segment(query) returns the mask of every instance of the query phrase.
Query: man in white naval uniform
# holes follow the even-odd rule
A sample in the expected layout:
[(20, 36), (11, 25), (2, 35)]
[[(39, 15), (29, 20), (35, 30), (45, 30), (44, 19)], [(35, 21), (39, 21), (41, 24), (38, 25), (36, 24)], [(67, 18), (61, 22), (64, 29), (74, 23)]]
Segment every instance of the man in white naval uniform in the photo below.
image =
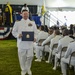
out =
[[(52, 55), (55, 55), (55, 52), (56, 52), (56, 48), (54, 48), (54, 50), (52, 50), (54, 44), (58, 44), (58, 42), (63, 37), (60, 35), (60, 31), (59, 30), (55, 30), (55, 32), (54, 33), (56, 33), (54, 34), (55, 35), (55, 37), (51, 39), (51, 43), (50, 43), (50, 52), (49, 53), (48, 61), (46, 61), (46, 63), (49, 63), (51, 59), (51, 53)], [(53, 51), (53, 52), (52, 51)]]
[[(64, 29), (63, 31), (63, 35), (64, 37), (63, 38), (59, 40), (57, 49), (57, 53), (55, 54), (55, 58), (53, 70), (56, 70), (57, 64), (58, 59), (60, 59), (60, 54), (63, 47), (67, 47), (70, 42), (74, 40), (68, 36), (69, 32), (67, 29)], [(62, 56), (64, 56), (64, 52), (62, 52)]]
[[(67, 51), (66, 51), (64, 56), (61, 60), (61, 67), (62, 75), (68, 75), (66, 74), (67, 64), (69, 64), (70, 56), (72, 52), (75, 52), (75, 41), (71, 43), (68, 45)], [(72, 64), (75, 68), (75, 57), (72, 57), (71, 62), (71, 66)]]
[(24, 74), (28, 73), (28, 75), (32, 75), (32, 73), (30, 69), (31, 67), (33, 56), (33, 41), (23, 41), (21, 40), (22, 36), (22, 32), (24, 31), (28, 31), (31, 32), (29, 31), (34, 32), (34, 42), (35, 40), (35, 34), (37, 33), (37, 29), (35, 23), (34, 22), (29, 20), (29, 12), (27, 10), (23, 10), (22, 13), (22, 17), (24, 17), (20, 20), (22, 21), (16, 22), (15, 22), (12, 32), (13, 36), (17, 38), (18, 50), (18, 55), (21, 69), (21, 75), (26, 75)]
[(47, 43), (51, 41), (52, 38), (54, 38), (54, 31), (47, 39), (42, 42), (42, 46), (43, 46)]
[(36, 38), (36, 42), (37, 42), (41, 39), (46, 39), (48, 37), (48, 33), (44, 31), (44, 26), (40, 26), (40, 31), (37, 36)]
[[(48, 37), (48, 33), (44, 31), (44, 26), (41, 26), (40, 28), (40, 32), (37, 37), (36, 39), (37, 43), (40, 39), (46, 39)], [(38, 58), (34, 61), (41, 61), (42, 52), (44, 47), (42, 46), (40, 46), (36, 45), (36, 58)]]
[(54, 33), (55, 35), (55, 30), (58, 28), (55, 27), (51, 29), (53, 30), (53, 31), (47, 39), (43, 41), (42, 46), (43, 46), (49, 42), (51, 41), (51, 39), (55, 37)]

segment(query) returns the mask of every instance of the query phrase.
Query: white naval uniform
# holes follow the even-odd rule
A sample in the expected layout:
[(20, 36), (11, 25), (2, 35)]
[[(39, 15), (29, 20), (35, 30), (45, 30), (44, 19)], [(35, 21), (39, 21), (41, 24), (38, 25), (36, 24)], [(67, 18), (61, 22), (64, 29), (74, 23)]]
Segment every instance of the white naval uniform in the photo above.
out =
[(49, 35), (49, 37), (44, 41), (43, 41), (42, 45), (44, 45), (49, 42), (51, 41), (51, 40), (54, 36), (54, 31), (53, 34)]
[[(40, 32), (37, 37), (37, 42), (41, 39), (46, 39), (48, 37), (48, 33), (43, 31), (40, 31)], [(36, 45), (36, 58), (38, 58), (39, 60), (40, 56), (42, 56), (42, 54), (43, 46), (40, 46)]]
[[(60, 59), (60, 53), (63, 47), (67, 47), (70, 42), (74, 40), (68, 36), (64, 36), (63, 38), (59, 40), (57, 50), (58, 53), (55, 54), (55, 59), (54, 68), (56, 69), (58, 59)], [(64, 56), (64, 52), (62, 52), (62, 56)]]
[[(18, 50), (18, 54), (20, 65), (22, 72), (24, 72), (24, 74), (29, 70), (30, 70), (33, 56), (33, 42), (31, 41), (22, 41), (20, 37), (19, 39), (19, 34), (22, 34), (22, 31), (31, 31), (32, 32), (33, 30), (34, 34), (34, 39), (35, 37), (36, 32), (37, 34), (37, 29), (35, 23), (36, 22), (30, 21), (28, 18), (27, 20), (21, 19), (21, 21), (17, 22), (15, 22), (12, 32), (13, 36), (17, 38), (17, 44)], [(32, 24), (32, 26), (29, 26), (29, 24)]]
[(36, 36), (36, 42), (34, 42), (34, 51), (36, 57), (36, 47), (38, 43), (39, 40), (42, 39), (46, 39), (48, 35), (48, 33), (37, 29), (37, 33), (38, 32)]
[[(48, 37), (48, 33), (44, 31), (40, 31), (40, 33), (38, 34), (38, 36), (37, 36), (37, 41), (39, 41), (40, 39), (46, 39)], [(42, 51), (41, 50), (43, 50), (43, 46), (38, 46), (38, 45), (36, 45), (36, 58), (40, 58), (40, 56), (42, 56)], [(40, 49), (42, 49), (40, 50)]]
[(37, 43), (40, 39), (46, 39), (48, 37), (48, 33), (44, 31), (40, 31), (38, 34), (38, 37), (37, 35), (36, 39)]
[[(66, 75), (67, 64), (69, 64), (69, 61), (71, 53), (75, 51), (75, 41), (71, 43), (68, 45), (67, 51), (66, 51), (64, 56), (61, 60), (61, 70), (63, 74), (64, 75)], [(75, 57), (72, 57), (71, 61), (71, 65), (75, 66)]]
[[(51, 43), (50, 43), (50, 52), (49, 53), (48, 61), (50, 61), (50, 58), (51, 58), (51, 53), (52, 55), (55, 55), (56, 52), (56, 48), (54, 48), (54, 50), (52, 50), (52, 48), (54, 44), (58, 44), (58, 42), (62, 37), (61, 35), (56, 35), (54, 38), (51, 39)], [(53, 52), (52, 52), (53, 51)]]

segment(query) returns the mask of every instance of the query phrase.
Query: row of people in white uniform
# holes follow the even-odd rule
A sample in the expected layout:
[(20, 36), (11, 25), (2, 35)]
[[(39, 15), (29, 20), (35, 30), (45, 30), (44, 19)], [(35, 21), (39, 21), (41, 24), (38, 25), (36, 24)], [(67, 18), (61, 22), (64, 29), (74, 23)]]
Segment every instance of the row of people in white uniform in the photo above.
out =
[[(37, 59), (35, 61), (41, 61), (42, 51), (43, 51), (44, 46), (46, 43), (50, 42), (52, 38), (55, 38), (55, 41), (50, 44), (50, 45), (53, 45), (54, 42), (57, 43), (56, 38), (58, 39), (58, 38), (61, 38), (61, 35), (59, 35), (59, 30), (55, 30), (55, 29), (53, 30), (53, 29), (50, 29), (50, 35), (46, 37), (46, 35), (44, 33), (41, 33), (41, 35), (38, 35), (38, 38), (40, 36), (39, 41), (40, 39), (46, 39), (42, 42), (42, 46), (38, 46), (38, 45), (36, 45), (36, 57)], [(49, 46), (45, 46), (45, 50), (46, 52), (50, 52)], [(55, 38), (55, 36), (57, 37)], [(45, 33), (46, 33), (46, 32)], [(39, 33), (40, 34), (40, 33)], [(48, 33), (47, 34), (48, 34)]]
[[(54, 34), (55, 36), (51, 39), (51, 41), (50, 41), (51, 43), (50, 43), (50, 51), (49, 51), (49, 57), (48, 57), (48, 61), (46, 61), (48, 64), (51, 61), (51, 55), (55, 55), (56, 52), (56, 48), (53, 49), (53, 46), (54, 44), (58, 44), (58, 41), (62, 38), (62, 35), (61, 36), (59, 30), (55, 30)], [(52, 50), (53, 49), (53, 50)]]
[[(67, 51), (66, 51), (64, 56), (61, 60), (61, 69), (62, 75), (67, 75), (67, 70), (66, 72), (67, 68), (67, 64), (69, 64), (70, 57), (73, 52), (75, 52), (75, 41), (71, 43), (68, 45)], [(75, 57), (72, 57), (70, 65), (74, 67), (74, 72), (75, 70)]]
[[(63, 36), (63, 38), (59, 40), (57, 49), (57, 53), (55, 55), (55, 61), (54, 65), (53, 70), (56, 70), (58, 59), (60, 59), (60, 54), (63, 47), (68, 47), (69, 43), (75, 40), (73, 40), (73, 39), (68, 36), (68, 30), (64, 30), (63, 33), (64, 38)], [(63, 52), (61, 56), (64, 56), (65, 53)]]
[[(40, 39), (47, 39), (43, 41), (42, 46), (38, 46), (38, 45), (36, 45), (36, 57), (37, 59), (35, 61), (38, 61), (41, 62), (42, 52), (44, 47), (43, 47), (46, 43), (50, 42), (50, 47), (48, 48), (48, 45), (47, 48), (44, 48), (49, 51), (49, 57), (48, 57), (48, 61), (45, 62), (49, 63), (51, 59), (51, 52), (52, 54), (55, 55), (55, 62), (54, 62), (54, 67), (53, 67), (53, 70), (56, 70), (58, 59), (60, 59), (60, 53), (63, 47), (68, 47), (67, 50), (65, 53), (62, 53), (62, 56), (65, 56), (61, 59), (61, 70), (62, 70), (63, 75), (66, 75), (66, 70), (65, 70), (66, 69), (66, 66), (65, 66), (66, 64), (65, 63), (69, 63), (69, 59), (66, 58), (69, 56), (72, 52), (75, 51), (74, 49), (75, 47), (74, 44), (75, 42), (73, 42), (73, 43), (69, 44), (70, 42), (74, 41), (74, 39), (71, 38), (68, 36), (69, 35), (69, 31), (67, 29), (63, 30), (63, 32), (62, 32), (63, 36), (59, 34), (59, 30), (54, 30), (54, 32), (48, 36), (48, 35), (45, 34), (45, 33), (41, 32), (39, 33), (37, 37), (39, 37), (39, 41)], [(53, 47), (53, 44), (58, 44), (58, 46), (57, 49), (54, 49), (52, 53), (52, 47)], [(73, 65), (75, 65), (75, 61), (73, 61)], [(68, 61), (65, 61), (65, 60), (68, 60)], [(72, 44), (72, 47), (71, 47)], [(70, 45), (68, 46), (68, 45)], [(40, 33), (41, 33), (41, 34)], [(40, 34), (40, 35), (39, 35)], [(40, 37), (39, 36), (40, 36)], [(70, 47), (70, 48), (69, 48)]]

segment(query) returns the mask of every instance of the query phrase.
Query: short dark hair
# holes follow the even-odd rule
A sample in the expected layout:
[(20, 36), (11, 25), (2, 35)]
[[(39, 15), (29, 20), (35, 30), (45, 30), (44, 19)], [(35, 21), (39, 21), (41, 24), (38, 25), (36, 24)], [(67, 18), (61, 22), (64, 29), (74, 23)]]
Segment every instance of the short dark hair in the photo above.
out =
[(70, 30), (74, 29), (73, 28), (73, 24), (70, 24)]
[(69, 35), (69, 30), (68, 29), (64, 29), (63, 32), (63, 36)]
[(60, 35), (60, 31), (59, 30), (55, 30), (55, 34), (58, 35)]
[(45, 31), (44, 30), (44, 26), (41, 26), (41, 30)]

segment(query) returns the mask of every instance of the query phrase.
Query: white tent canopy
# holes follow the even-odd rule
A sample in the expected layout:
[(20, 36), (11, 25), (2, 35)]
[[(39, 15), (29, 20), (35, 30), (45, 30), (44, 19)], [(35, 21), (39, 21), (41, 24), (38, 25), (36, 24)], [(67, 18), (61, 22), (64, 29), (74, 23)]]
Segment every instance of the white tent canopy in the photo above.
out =
[(0, 4), (6, 4), (8, 2), (11, 4), (22, 4), (27, 3), (29, 5), (36, 5), (40, 6), (44, 3), (42, 2), (45, 1), (45, 6), (48, 7), (75, 7), (75, 0), (0, 0)]
[[(41, 6), (44, 5), (45, 5), (46, 8), (47, 6), (47, 10), (50, 10), (53, 15), (54, 15), (61, 20), (64, 20), (62, 19), (65, 15), (68, 19), (67, 18), (68, 24), (69, 26), (71, 23), (75, 24), (75, 17), (74, 19), (75, 13), (75, 0), (0, 0), (0, 4), (6, 4), (8, 2), (11, 4), (19, 5), (23, 5), (23, 4), (27, 3), (27, 5), (37, 5), (38, 7), (37, 11), (38, 9), (37, 13), (40, 14), (41, 12)], [(46, 21), (47, 23), (45, 24), (49, 25), (50, 24), (46, 24), (50, 22)], [(56, 21), (57, 21), (57, 20), (56, 19)], [(69, 24), (69, 22), (70, 22), (70, 23)], [(51, 27), (51, 24), (50, 25)]]

